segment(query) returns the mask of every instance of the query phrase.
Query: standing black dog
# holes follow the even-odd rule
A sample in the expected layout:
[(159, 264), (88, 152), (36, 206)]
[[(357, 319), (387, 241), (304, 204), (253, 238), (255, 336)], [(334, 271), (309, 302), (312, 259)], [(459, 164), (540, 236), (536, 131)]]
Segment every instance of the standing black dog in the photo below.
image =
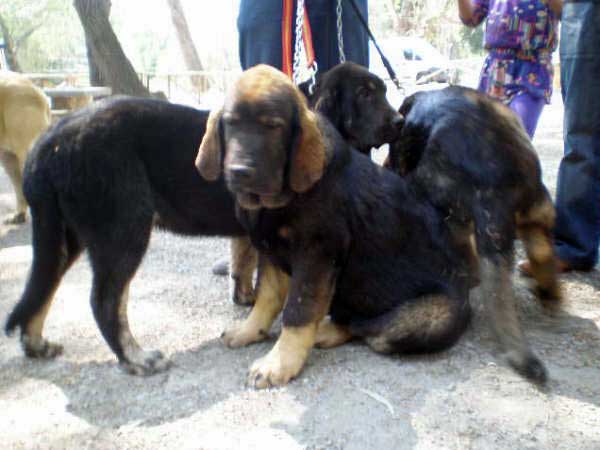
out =
[(40, 139), (32, 151), (25, 169), (24, 191), (31, 208), (33, 232), (33, 262), (24, 293), (7, 321), (6, 332), (20, 328), (22, 346), (29, 357), (55, 357), (63, 348), (46, 340), (42, 336), (43, 325), (55, 291), (64, 273), (84, 249), (88, 249), (93, 275), (91, 300), (95, 318), (103, 336), (126, 370), (135, 374), (151, 374), (165, 369), (168, 364), (161, 352), (144, 352), (131, 335), (127, 317), (128, 287), (145, 253), (153, 225), (181, 234), (234, 236), (232, 272), (235, 284), (233, 293), (238, 302), (248, 302), (252, 296), (252, 278), (256, 255), (235, 215), (234, 201), (221, 179), (209, 183), (200, 177), (194, 167), (197, 150), (205, 130), (208, 112), (156, 100), (117, 97), (81, 110), (61, 120)]
[[(479, 272), (485, 303), (491, 309), (490, 319), (512, 366), (526, 377), (542, 383), (546, 378), (545, 369), (531, 351), (522, 333), (516, 310), (511, 279), (514, 263), (514, 241), (517, 235), (522, 239), (537, 283), (537, 291), (545, 306), (556, 307), (560, 298), (560, 289), (557, 280), (551, 233), (555, 216), (550, 196), (542, 182), (540, 163), (531, 142), (519, 120), (508, 107), (472, 89), (453, 86), (442, 90), (418, 93), (406, 99), (399, 111), (406, 117), (399, 140), (390, 145), (390, 153), (385, 165), (399, 173), (444, 215), (452, 229), (455, 242), (460, 246), (474, 273)], [(468, 239), (474, 232), (476, 253), (472, 249)]]
[[(258, 249), (269, 257), (251, 314), (242, 325), (225, 333), (223, 338), (230, 347), (244, 345), (263, 339), (277, 314), (283, 309), (283, 330), (275, 346), (266, 357), (256, 362), (250, 371), (250, 382), (257, 387), (285, 384), (300, 372), (313, 345), (335, 346), (355, 336), (365, 338), (372, 348), (381, 352), (420, 352), (441, 350), (453, 344), (467, 326), (469, 317), (468, 288), (459, 270), (461, 263), (452, 250), (443, 218), (430, 204), (419, 202), (404, 179), (381, 167), (350, 147), (328, 120), (308, 109), (305, 99), (283, 74), (268, 66), (257, 66), (243, 73), (221, 112), (213, 113), (196, 162), (199, 172), (208, 179), (216, 179), (223, 169), (228, 187), (236, 197), (239, 217)], [(329, 311), (332, 322), (320, 322)]]

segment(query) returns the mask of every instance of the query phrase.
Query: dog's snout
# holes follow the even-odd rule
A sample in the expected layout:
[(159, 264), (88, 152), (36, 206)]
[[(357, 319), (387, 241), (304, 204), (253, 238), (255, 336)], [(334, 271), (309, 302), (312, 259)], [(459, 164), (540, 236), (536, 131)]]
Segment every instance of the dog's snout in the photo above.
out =
[(399, 114), (396, 114), (392, 120), (392, 123), (394, 127), (398, 128), (402, 128), (402, 127), (404, 124), (404, 117), (402, 114), (398, 113)]
[(255, 169), (251, 167), (244, 165), (237, 164), (233, 165), (228, 165), (227, 170), (231, 176), (238, 180), (247, 180), (252, 179), (255, 173)]

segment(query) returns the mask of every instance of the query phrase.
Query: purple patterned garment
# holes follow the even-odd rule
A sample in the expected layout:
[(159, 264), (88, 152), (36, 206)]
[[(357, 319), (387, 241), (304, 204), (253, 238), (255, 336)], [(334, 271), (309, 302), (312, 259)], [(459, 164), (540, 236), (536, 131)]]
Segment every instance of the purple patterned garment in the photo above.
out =
[(485, 39), (485, 46), (489, 53), (484, 63), (480, 77), (479, 90), (508, 103), (518, 94), (525, 91), (536, 97), (545, 99), (549, 104), (552, 92), (553, 69), (551, 60), (553, 51), (557, 48), (557, 35), (558, 17), (551, 11), (547, 2), (531, 0), (473, 0), (475, 11), (472, 19), (464, 24), (476, 26), (486, 18)]

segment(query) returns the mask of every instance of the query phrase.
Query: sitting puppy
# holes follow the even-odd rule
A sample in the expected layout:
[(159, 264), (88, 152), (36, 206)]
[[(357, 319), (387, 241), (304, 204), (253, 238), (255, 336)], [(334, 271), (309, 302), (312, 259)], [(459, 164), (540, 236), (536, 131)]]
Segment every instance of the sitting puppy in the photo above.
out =
[[(302, 83), (299, 87), (307, 98), (312, 109), (321, 113), (333, 123), (344, 138), (349, 143), (356, 149), (366, 154), (370, 154), (372, 148), (377, 148), (395, 139), (400, 131), (403, 122), (402, 117), (390, 104), (386, 97), (386, 87), (382, 80), (362, 66), (349, 62), (337, 65), (319, 76), (313, 94), (309, 89), (309, 82)], [(226, 261), (221, 261), (213, 267), (213, 273), (225, 275), (227, 271)]]
[(25, 290), (6, 323), (7, 334), (19, 327), (24, 351), (28, 357), (55, 357), (63, 348), (42, 338), (43, 325), (55, 292), (64, 274), (81, 253), (87, 248), (93, 274), (91, 301), (95, 319), (103, 336), (125, 370), (133, 374), (146, 375), (165, 370), (169, 365), (161, 352), (144, 352), (131, 334), (127, 314), (129, 286), (146, 252), (153, 226), (188, 235), (215, 235), (236, 237), (233, 248), (234, 299), (241, 303), (252, 298), (252, 278), (256, 256), (243, 228), (236, 219), (234, 201), (222, 179), (207, 183), (194, 169), (194, 160), (205, 129), (208, 112), (157, 100), (121, 97), (108, 99), (73, 113), (56, 123), (34, 146), (25, 168), (24, 191), (31, 208), (33, 236), (33, 262)]
[(10, 224), (16, 224), (26, 222), (27, 202), (23, 194), (22, 182), (23, 176), (23, 170), (28, 151), (41, 133), (49, 126), (51, 119), (49, 106), (44, 93), (29, 80), (20, 74), (0, 71), (0, 159), (12, 183), (16, 198), (17, 211), (4, 221)]
[[(452, 250), (442, 216), (428, 204), (419, 202), (404, 179), (375, 164), (366, 156), (352, 149), (326, 118), (309, 110), (304, 97), (281, 72), (267, 66), (257, 66), (243, 73), (226, 101), (222, 112), (213, 112), (196, 161), (200, 174), (209, 180), (217, 179), (223, 169), (228, 187), (235, 196), (240, 220), (261, 253), (267, 255), (270, 262), (265, 265), (254, 308), (245, 323), (223, 334), (229, 346), (245, 345), (263, 339), (278, 313), (283, 309), (283, 330), (275, 346), (267, 356), (257, 361), (250, 370), (250, 383), (259, 388), (284, 384), (299, 374), (313, 345), (336, 346), (353, 337), (363, 337), (375, 351), (404, 353), (438, 351), (451, 346), (466, 328), (470, 316), (467, 281), (460, 274), (460, 262)], [(331, 322), (321, 322), (329, 311)]]
[[(514, 241), (517, 235), (522, 239), (537, 283), (537, 291), (542, 299), (547, 299), (546, 306), (556, 306), (561, 294), (557, 280), (551, 236), (554, 220), (554, 209), (549, 195), (542, 182), (540, 163), (529, 139), (518, 118), (506, 106), (472, 89), (453, 86), (442, 90), (418, 93), (406, 99), (399, 110), (405, 117), (405, 124), (398, 140), (390, 145), (390, 152), (385, 165), (400, 174), (447, 218), (456, 244), (460, 246), (471, 267), (471, 273), (479, 273), (486, 305), (490, 307), (493, 327), (508, 355), (508, 362), (527, 378), (540, 382), (547, 380), (545, 370), (533, 355), (522, 333), (515, 308), (511, 278), (514, 264)], [(472, 249), (469, 237), (475, 232), (476, 252)]]

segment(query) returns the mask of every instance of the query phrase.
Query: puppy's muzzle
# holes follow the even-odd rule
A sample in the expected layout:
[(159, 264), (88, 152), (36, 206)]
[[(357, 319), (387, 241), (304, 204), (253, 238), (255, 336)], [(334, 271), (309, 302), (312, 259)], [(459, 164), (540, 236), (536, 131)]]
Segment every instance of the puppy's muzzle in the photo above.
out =
[(399, 113), (398, 113), (396, 114), (395, 114), (391, 121), (392, 126), (398, 130), (400, 130), (403, 126), (405, 122), (405, 119), (403, 115)]

